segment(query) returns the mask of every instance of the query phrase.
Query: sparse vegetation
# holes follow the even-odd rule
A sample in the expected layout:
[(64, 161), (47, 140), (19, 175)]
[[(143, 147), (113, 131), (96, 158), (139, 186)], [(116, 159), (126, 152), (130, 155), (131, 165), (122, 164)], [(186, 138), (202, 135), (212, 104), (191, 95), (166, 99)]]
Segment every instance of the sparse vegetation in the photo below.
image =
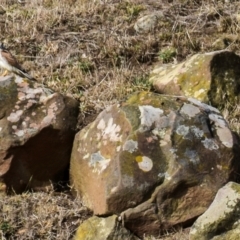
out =
[[(25, 68), (31, 72), (40, 82), (55, 90), (79, 100), (80, 106), (79, 128), (93, 120), (94, 116), (107, 106), (125, 99), (128, 94), (141, 90), (150, 90), (151, 86), (148, 82), (148, 73), (159, 59), (164, 63), (180, 62), (195, 53), (223, 49), (232, 50), (240, 54), (240, 3), (236, 0), (226, 1), (176, 0), (178, 1), (111, 0), (107, 1), (75, 0), (27, 0), (22, 4), (17, 1), (2, 0), (0, 4), (0, 26), (1, 32), (0, 39), (17, 57)], [(0, 230), (0, 236), (4, 239), (70, 239), (78, 226), (90, 214), (80, 204), (74, 201), (67, 195), (58, 195), (43, 193), (28, 193), (17, 196), (1, 197), (0, 204)], [(133, 27), (136, 20), (140, 17), (160, 10), (164, 17), (160, 18), (155, 29), (147, 34), (136, 33)], [(226, 109), (224, 112), (232, 128), (239, 132), (239, 105), (234, 112), (228, 113)], [(181, 239), (172, 237), (162, 239)]]
[(0, 217), (0, 239), (5, 239), (71, 239), (76, 229), (83, 220), (88, 218), (92, 214), (89, 210), (82, 206), (81, 201), (78, 199), (74, 200), (69, 194), (49, 192), (51, 193), (37, 192), (39, 193), (25, 193), (21, 195), (7, 196), (1, 196), (0, 201), (1, 210)]
[(160, 60), (164, 63), (168, 63), (173, 61), (175, 56), (177, 55), (176, 49), (171, 47), (167, 47), (167, 48), (161, 50), (159, 54), (159, 56)]

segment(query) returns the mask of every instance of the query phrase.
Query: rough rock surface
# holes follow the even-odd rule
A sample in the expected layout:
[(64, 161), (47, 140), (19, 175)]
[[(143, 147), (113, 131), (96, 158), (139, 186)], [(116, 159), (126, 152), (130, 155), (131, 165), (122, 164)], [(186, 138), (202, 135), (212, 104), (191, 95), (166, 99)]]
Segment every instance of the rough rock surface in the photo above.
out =
[(225, 239), (229, 240), (230, 239), (239, 239), (240, 233), (240, 225), (239, 221), (240, 211), (240, 185), (233, 182), (229, 182), (223, 187), (219, 190), (213, 202), (205, 213), (199, 217), (192, 227), (190, 233), (190, 240), (205, 240), (212, 239), (216, 240)]
[(122, 213), (121, 216), (126, 227), (140, 237), (145, 233), (158, 235), (161, 229), (171, 228), (175, 225), (188, 223), (204, 212), (210, 204), (219, 188), (228, 181), (237, 163), (236, 158), (235, 139), (218, 110), (191, 98), (179, 98), (144, 92), (132, 96), (126, 103), (120, 106), (114, 105), (102, 112), (95, 121), (83, 129), (76, 135), (71, 158), (70, 173), (71, 181), (75, 190), (82, 198), (85, 204), (97, 214), (101, 215)]
[(150, 31), (153, 31), (157, 24), (158, 18), (159, 17), (158, 14), (149, 14), (151, 15), (146, 15), (137, 20), (137, 21), (134, 26), (135, 31), (141, 33), (146, 33)]
[(177, 95), (182, 95), (195, 98), (206, 103), (210, 103), (217, 108), (221, 108), (227, 105), (235, 106), (235, 104), (240, 102), (240, 67), (240, 56), (239, 56), (232, 52), (226, 51), (218, 51), (202, 54), (196, 54), (186, 61), (176, 65), (168, 65), (157, 67), (151, 72), (150, 82), (152, 82), (156, 90), (161, 93)]
[(19, 77), (8, 76), (0, 78), (0, 152), (0, 168), (1, 190), (13, 191), (19, 193), (27, 189), (51, 186), (51, 182), (53, 183), (66, 179), (66, 171), (69, 164), (72, 145), (77, 121), (78, 109), (78, 105), (77, 101), (56, 93), (51, 94), (48, 89), (44, 89), (37, 83), (28, 81)]
[(115, 215), (106, 218), (102, 218), (95, 216), (92, 217), (83, 222), (78, 229), (74, 238), (74, 240), (106, 240), (135, 240), (139, 239), (122, 226), (120, 222), (118, 221), (118, 217)]

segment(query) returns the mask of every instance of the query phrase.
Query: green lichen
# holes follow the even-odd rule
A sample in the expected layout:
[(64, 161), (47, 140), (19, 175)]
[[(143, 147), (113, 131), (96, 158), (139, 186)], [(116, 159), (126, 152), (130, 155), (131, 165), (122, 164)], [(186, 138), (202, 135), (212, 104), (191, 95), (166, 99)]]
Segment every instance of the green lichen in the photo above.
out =
[(238, 184), (234, 182), (232, 182), (231, 187), (232, 189), (236, 191), (237, 194), (240, 194), (240, 184)]
[(195, 97), (200, 100), (205, 102), (208, 101), (207, 94), (210, 88), (210, 77), (208, 73), (207, 65), (209, 62), (209, 57), (205, 58), (207, 57), (203, 55), (199, 55), (193, 60), (188, 60), (191, 62), (186, 64), (190, 64), (190, 66), (184, 66), (182, 67), (186, 67), (185, 72), (179, 74), (177, 78), (177, 82), (186, 96), (191, 97)]
[(178, 99), (177, 98), (173, 96), (173, 98), (160, 94), (149, 92), (144, 92), (144, 91), (133, 95), (128, 99), (124, 105), (125, 106), (131, 105), (135, 106), (150, 105), (156, 108), (159, 108), (165, 110), (163, 111), (168, 111), (169, 109), (176, 110), (178, 109), (180, 105), (181, 104), (176, 101), (172, 101), (174, 100)]

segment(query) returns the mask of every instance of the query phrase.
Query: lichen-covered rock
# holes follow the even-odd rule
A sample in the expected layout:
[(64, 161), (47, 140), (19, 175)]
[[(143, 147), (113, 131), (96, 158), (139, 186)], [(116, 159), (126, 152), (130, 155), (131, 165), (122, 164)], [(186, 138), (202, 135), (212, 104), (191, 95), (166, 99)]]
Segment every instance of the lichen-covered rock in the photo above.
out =
[(146, 15), (137, 20), (137, 21), (134, 26), (135, 31), (141, 33), (146, 33), (154, 30), (156, 27), (158, 20), (159, 17), (158, 14), (154, 13), (152, 14)]
[(78, 229), (74, 238), (74, 240), (106, 240), (135, 240), (139, 239), (122, 226), (120, 222), (118, 221), (118, 217), (115, 215), (106, 218), (102, 218), (95, 216), (92, 217), (83, 222)]
[(145, 233), (158, 235), (161, 229), (171, 228), (175, 225), (187, 223), (204, 212), (212, 201), (218, 189), (229, 180), (234, 169), (237, 171), (238, 163), (236, 159), (237, 150), (235, 138), (218, 110), (191, 98), (179, 98), (143, 92), (132, 96), (126, 103), (120, 106), (114, 105), (102, 112), (95, 121), (80, 131), (75, 138), (71, 159), (70, 172), (72, 185), (87, 206), (100, 215), (121, 213), (125, 226), (141, 237)]
[(168, 65), (157, 67), (151, 73), (150, 81), (158, 92), (167, 94), (182, 95), (189, 97), (193, 97), (204, 102), (209, 103), (218, 108), (222, 108), (230, 105), (235, 106), (240, 100), (240, 57), (234, 53), (229, 51), (218, 51), (214, 52), (201, 54), (196, 54), (189, 59), (177, 65)]
[(204, 214), (199, 217), (192, 227), (190, 233), (190, 240), (208, 240), (210, 239), (219, 240), (239, 239), (240, 233), (240, 225), (239, 221), (240, 211), (240, 185), (233, 182), (229, 182), (223, 187), (219, 190), (213, 202)]
[(0, 168), (1, 190), (13, 191), (19, 193), (25, 190), (49, 186), (53, 183), (66, 179), (66, 172), (69, 164), (72, 145), (77, 121), (78, 109), (78, 105), (77, 101), (56, 93), (51, 94), (48, 89), (40, 87), (38, 83), (25, 80), (17, 76), (15, 77), (8, 76), (0, 78)]

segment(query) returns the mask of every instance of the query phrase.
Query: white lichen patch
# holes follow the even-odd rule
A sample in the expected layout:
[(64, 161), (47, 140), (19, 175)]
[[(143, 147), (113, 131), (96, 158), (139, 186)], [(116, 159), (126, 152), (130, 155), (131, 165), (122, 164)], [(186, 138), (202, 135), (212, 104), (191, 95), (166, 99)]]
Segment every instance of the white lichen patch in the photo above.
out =
[(83, 139), (86, 140), (88, 136), (88, 131), (86, 131), (83, 136)]
[(22, 127), (25, 128), (27, 127), (27, 124), (24, 120), (22, 123)]
[(136, 183), (134, 182), (134, 178), (131, 176), (127, 174), (122, 174), (121, 186), (122, 185), (124, 187), (136, 186)]
[(17, 110), (16, 112), (12, 112), (7, 118), (8, 121), (13, 122), (18, 122), (21, 117), (23, 113), (23, 110)]
[(145, 106), (139, 106), (139, 108), (141, 115), (140, 114), (141, 125), (144, 129), (146, 128), (148, 129), (152, 127), (154, 123), (155, 126), (159, 124), (160, 122), (160, 118), (164, 112), (163, 111), (163, 110), (159, 108), (154, 108), (153, 106), (147, 105), (143, 105)]
[(153, 166), (153, 162), (149, 157), (145, 156), (138, 156), (136, 159), (136, 160), (138, 163), (139, 168), (145, 172), (149, 172), (152, 168)]
[(89, 166), (90, 167), (94, 169), (92, 171), (97, 173), (99, 174), (101, 173), (109, 166), (110, 162), (111, 159), (107, 159), (103, 156), (102, 155), (100, 152), (95, 153), (91, 154), (90, 160), (88, 164)]
[(60, 110), (61, 112), (61, 108), (59, 108), (57, 102), (54, 102), (50, 104), (47, 110), (47, 114), (42, 120), (40, 125), (42, 126), (40, 127), (43, 127), (51, 124), (55, 122), (56, 120), (56, 115)]
[(208, 115), (209, 119), (214, 122), (215, 126), (217, 126), (223, 128), (227, 127), (227, 124), (223, 117), (220, 115), (211, 113), (211, 114)]
[(158, 177), (162, 179), (163, 178), (165, 178), (165, 174), (167, 173), (160, 173), (159, 172)]
[[(239, 187), (237, 183), (232, 182), (228, 182), (225, 186), (219, 189), (213, 201), (207, 210), (196, 220), (194, 224), (191, 228), (190, 233), (191, 239), (211, 239), (204, 236), (208, 236), (209, 229), (216, 232), (219, 226), (224, 226), (230, 223), (227, 223), (229, 219), (237, 221), (233, 225), (237, 226), (238, 221), (239, 211), (239, 196), (240, 194), (238, 189)], [(235, 237), (232, 238), (228, 237), (224, 239), (240, 239)], [(205, 238), (201, 238), (202, 235)], [(235, 230), (237, 229), (232, 228)], [(199, 233), (196, 235), (194, 234)]]
[(193, 150), (187, 148), (185, 151), (185, 154), (184, 152), (185, 157), (187, 157), (191, 163), (192, 162), (194, 164), (198, 164), (200, 161), (199, 155), (198, 155), (197, 151)]
[(181, 109), (180, 112), (182, 114), (186, 115), (190, 118), (195, 117), (198, 113), (199, 115), (200, 111), (199, 107), (197, 107), (191, 104), (184, 104)]
[(199, 139), (203, 137), (204, 135), (204, 131), (195, 126), (191, 126), (190, 129), (190, 130), (197, 139)]
[(30, 117), (27, 116), (25, 119), (25, 121), (28, 121), (26, 122), (30, 121)]
[(15, 132), (15, 136), (16, 135), (19, 137), (23, 137), (25, 133), (24, 130), (16, 130)]
[(161, 129), (156, 128), (152, 130), (153, 135), (157, 136), (162, 139), (164, 138), (166, 134), (166, 130), (168, 129), (164, 128)]
[(165, 179), (169, 181), (173, 178), (171, 176), (167, 171), (165, 174)]
[(217, 143), (216, 144), (216, 140), (207, 138), (205, 138), (205, 139), (201, 141), (203, 143), (204, 147), (210, 150), (215, 150), (219, 149), (219, 147)]
[(185, 138), (189, 132), (190, 127), (189, 129), (189, 127), (184, 125), (181, 125), (177, 127), (176, 132), (177, 134), (183, 136), (183, 138)]
[(120, 144), (119, 146), (116, 147), (116, 151), (119, 152), (121, 149), (122, 148)]
[(26, 99), (31, 99), (35, 98), (35, 96), (34, 92), (32, 92), (27, 94), (26, 95)]
[(106, 140), (109, 139), (109, 140), (114, 142), (121, 141), (121, 139), (122, 137), (120, 133), (121, 129), (120, 125), (115, 124), (112, 117), (110, 117), (107, 123), (102, 120), (101, 119), (98, 125), (97, 124), (97, 129), (101, 130), (102, 134), (102, 138)]
[(89, 159), (90, 155), (89, 153), (88, 153), (84, 155), (83, 158), (84, 160)]
[(136, 141), (131, 140), (127, 140), (123, 146), (123, 150), (126, 151), (130, 152), (131, 153), (132, 153), (137, 150), (138, 146), (138, 142)]
[(219, 110), (211, 106), (201, 102), (201, 101), (198, 100), (194, 98), (189, 97), (191, 98), (187, 98), (189, 99), (187, 100), (197, 106), (206, 111), (218, 113), (220, 113)]
[(116, 191), (117, 193), (118, 187), (114, 186), (116, 187), (114, 187), (110, 190), (111, 194), (115, 193)]

